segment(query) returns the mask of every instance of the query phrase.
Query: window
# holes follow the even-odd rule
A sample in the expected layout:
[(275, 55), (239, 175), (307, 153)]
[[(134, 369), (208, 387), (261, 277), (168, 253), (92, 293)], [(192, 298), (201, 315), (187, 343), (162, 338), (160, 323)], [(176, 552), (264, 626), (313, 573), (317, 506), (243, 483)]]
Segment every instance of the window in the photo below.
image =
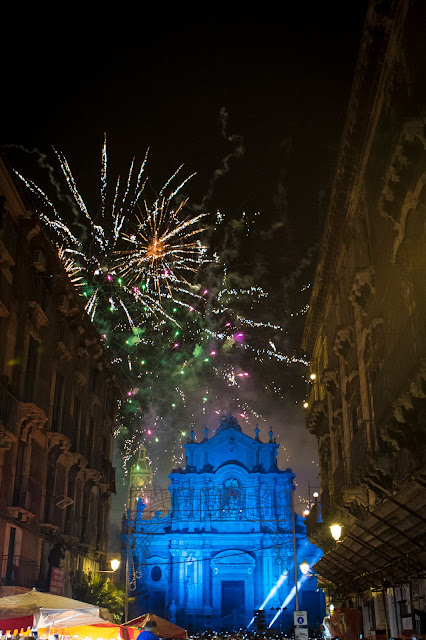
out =
[(81, 402), (78, 396), (74, 396), (73, 422), (72, 438), (72, 442), (73, 448), (77, 447), (79, 432), (80, 428), (81, 412)]
[(91, 391), (97, 393), (98, 393), (99, 379), (99, 370), (95, 367), (94, 366), (92, 373), (92, 378)]
[(242, 487), (239, 481), (235, 478), (229, 478), (223, 482), (223, 491), (222, 510), (225, 515), (234, 518), (238, 516), (242, 511), (243, 504), (242, 495)]
[(62, 374), (57, 370), (55, 380), (55, 385), (53, 406), (52, 419), (52, 430), (61, 431), (61, 424), (63, 403), (64, 383), (64, 378)]
[(36, 375), (39, 346), (38, 342), (30, 335), (29, 338), (25, 376), (25, 384), (24, 391), (25, 401), (30, 402), (34, 401), (34, 396)]
[(162, 576), (162, 572), (160, 567), (156, 565), (156, 566), (153, 567), (151, 571), (151, 578), (154, 582), (158, 582), (161, 578)]

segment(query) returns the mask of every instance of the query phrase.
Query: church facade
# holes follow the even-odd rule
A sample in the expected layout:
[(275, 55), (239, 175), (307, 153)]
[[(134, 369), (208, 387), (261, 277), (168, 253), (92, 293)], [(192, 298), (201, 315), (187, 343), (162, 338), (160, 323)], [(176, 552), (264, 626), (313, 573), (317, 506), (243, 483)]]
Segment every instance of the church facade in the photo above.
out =
[(320, 558), (321, 552), (307, 541), (303, 520), (293, 510), (294, 476), (290, 469), (282, 470), (277, 467), (278, 445), (269, 431), (269, 442), (261, 443), (257, 427), (254, 438), (244, 434), (235, 418), (226, 415), (212, 438), (206, 428), (202, 442), (197, 442), (193, 430), (186, 446), (186, 466), (170, 473), (170, 509), (167, 514), (151, 505), (148, 512), (144, 509), (150, 498), (140, 495), (123, 526), (123, 548), (129, 550), (130, 588), (135, 596), (135, 615), (151, 612), (191, 629), (251, 627), (255, 609), (264, 609), (267, 623), (284, 631), (291, 626), (296, 599), (294, 560), (297, 559), (299, 609), (308, 608), (311, 626), (322, 622), (323, 604), (322, 594), (316, 592), (316, 578), (307, 578), (301, 574), (298, 565), (305, 559), (311, 564)]

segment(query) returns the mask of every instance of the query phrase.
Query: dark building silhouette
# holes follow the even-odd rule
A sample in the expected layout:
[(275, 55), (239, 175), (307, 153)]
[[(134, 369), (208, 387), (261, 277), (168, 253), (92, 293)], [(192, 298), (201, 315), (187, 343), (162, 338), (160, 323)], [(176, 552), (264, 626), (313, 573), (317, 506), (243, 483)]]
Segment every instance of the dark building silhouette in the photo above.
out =
[(49, 554), (54, 547), (61, 551), (60, 564), (65, 576), (65, 592), (70, 593), (68, 576), (82, 571), (97, 570), (104, 565), (107, 551), (107, 534), (111, 492), (114, 488), (114, 472), (111, 461), (113, 432), (119, 388), (100, 339), (83, 308), (78, 294), (73, 287), (45, 230), (19, 192), (4, 164), (0, 159), (0, 521), (0, 583), (31, 587), (48, 587)]
[[(360, 617), (355, 618), (359, 633), (396, 636), (425, 633), (426, 509), (426, 345), (425, 317), (426, 301), (426, 91), (425, 2), (413, 0), (395, 0), (388, 2), (372, 1), (368, 9), (318, 261), (302, 345), (311, 357), (311, 375), (307, 425), (318, 441), (321, 480), (320, 513), (318, 503), (308, 518), (308, 536), (326, 552), (315, 568), (328, 582), (330, 599), (335, 605), (359, 607)], [(335, 544), (330, 535), (329, 526), (336, 522), (343, 525), (341, 544)], [(332, 635), (348, 637), (356, 631), (341, 620), (340, 627), (332, 629)]]

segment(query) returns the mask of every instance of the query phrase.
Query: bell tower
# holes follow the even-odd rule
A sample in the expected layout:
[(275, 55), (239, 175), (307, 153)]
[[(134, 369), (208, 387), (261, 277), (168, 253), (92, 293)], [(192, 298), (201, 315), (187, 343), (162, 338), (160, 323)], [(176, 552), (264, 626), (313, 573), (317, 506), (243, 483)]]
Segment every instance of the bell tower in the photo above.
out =
[(129, 507), (132, 512), (136, 512), (137, 505), (136, 503), (138, 498), (141, 498), (145, 504), (148, 504), (149, 496), (152, 490), (152, 485), (153, 475), (146, 457), (146, 450), (143, 444), (141, 446), (138, 453), (138, 459), (132, 466), (130, 472), (130, 476), (128, 502)]

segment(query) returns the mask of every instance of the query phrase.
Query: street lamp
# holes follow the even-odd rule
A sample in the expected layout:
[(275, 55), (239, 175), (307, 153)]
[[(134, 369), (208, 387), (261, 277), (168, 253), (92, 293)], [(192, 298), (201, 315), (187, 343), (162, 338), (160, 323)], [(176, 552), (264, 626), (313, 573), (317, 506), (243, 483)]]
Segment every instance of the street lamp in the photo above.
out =
[(305, 560), (300, 564), (300, 569), (305, 576), (308, 575), (308, 574), (310, 567), (309, 563)]
[[(107, 570), (99, 570), (98, 573), (102, 573), (104, 574), (109, 573), (113, 574), (117, 571), (120, 566), (121, 562), (118, 558), (112, 558), (110, 562), (111, 569)], [(114, 583), (114, 577), (112, 574), (111, 578), (111, 582)]]
[(332, 536), (335, 541), (338, 542), (341, 536), (342, 528), (342, 526), (338, 524), (334, 524), (329, 527)]
[(120, 566), (121, 562), (119, 559), (115, 558), (116, 559), (112, 559), (110, 562), (111, 569), (107, 570), (99, 570), (98, 573), (113, 573), (117, 571), (117, 570)]
[(115, 558), (111, 560), (110, 565), (111, 563), (111, 568), (113, 572), (117, 571), (120, 566), (121, 562), (119, 559)]

